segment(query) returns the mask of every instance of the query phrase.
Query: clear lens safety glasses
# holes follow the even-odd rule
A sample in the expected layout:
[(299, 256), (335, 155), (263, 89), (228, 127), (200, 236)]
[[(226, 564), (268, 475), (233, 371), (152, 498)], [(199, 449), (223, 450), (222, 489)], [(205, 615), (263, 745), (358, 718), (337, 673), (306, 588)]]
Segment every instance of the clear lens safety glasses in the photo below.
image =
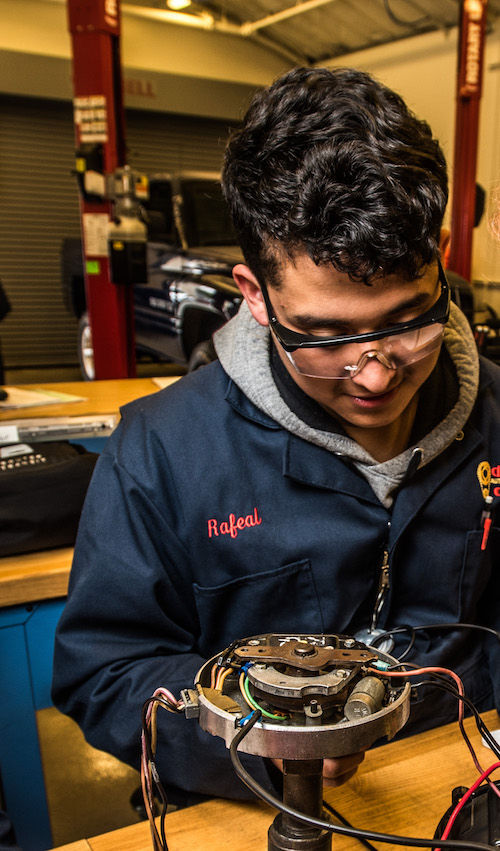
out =
[(305, 348), (290, 352), (285, 349), (285, 353), (297, 372), (308, 377), (330, 379), (347, 379), (355, 377), (371, 360), (377, 360), (388, 369), (395, 370), (413, 364), (435, 351), (441, 345), (445, 324), (436, 324), (411, 332), (380, 339), (375, 346), (359, 354), (359, 343), (339, 347)]

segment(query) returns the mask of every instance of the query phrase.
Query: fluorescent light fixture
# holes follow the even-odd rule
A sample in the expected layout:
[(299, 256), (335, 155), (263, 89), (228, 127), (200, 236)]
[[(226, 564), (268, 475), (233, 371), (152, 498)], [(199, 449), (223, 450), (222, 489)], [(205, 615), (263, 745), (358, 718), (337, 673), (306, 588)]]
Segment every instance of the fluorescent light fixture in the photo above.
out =
[(188, 7), (191, 5), (191, 0), (166, 0), (166, 4), (168, 8), (174, 11), (179, 11)]

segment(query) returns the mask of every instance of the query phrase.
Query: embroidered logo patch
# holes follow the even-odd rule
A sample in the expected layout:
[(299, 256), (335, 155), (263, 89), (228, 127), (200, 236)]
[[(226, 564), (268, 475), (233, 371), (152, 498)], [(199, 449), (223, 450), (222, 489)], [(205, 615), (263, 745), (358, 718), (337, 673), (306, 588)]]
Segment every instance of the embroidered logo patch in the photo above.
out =
[[(488, 461), (482, 461), (478, 464), (477, 471), (477, 476), (484, 500), (489, 500), (491, 490), (493, 495), (499, 498), (500, 494), (500, 465), (493, 466), (492, 468)], [(494, 486), (492, 490), (492, 485)]]
[(486, 500), (489, 496), (491, 484), (491, 466), (487, 461), (483, 461), (479, 463), (477, 470), (477, 477), (482, 491), (483, 497)]
[(228, 535), (232, 538), (236, 538), (239, 532), (244, 530), (262, 524), (262, 519), (258, 513), (258, 509), (255, 507), (252, 514), (244, 515), (237, 517), (232, 513), (229, 515), (227, 520), (219, 521), (214, 518), (208, 520), (208, 538), (217, 537), (220, 535)]

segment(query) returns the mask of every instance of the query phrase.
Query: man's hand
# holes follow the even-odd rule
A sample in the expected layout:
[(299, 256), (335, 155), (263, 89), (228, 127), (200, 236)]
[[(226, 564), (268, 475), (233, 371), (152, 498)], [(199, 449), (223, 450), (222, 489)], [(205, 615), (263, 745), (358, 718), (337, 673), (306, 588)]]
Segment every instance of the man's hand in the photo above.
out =
[(358, 753), (334, 759), (325, 759), (323, 767), (323, 780), (324, 786), (333, 787), (341, 786), (353, 777), (359, 766), (363, 761), (365, 756), (364, 752)]
[[(332, 787), (336, 787), (342, 785), (353, 777), (357, 769), (364, 759), (364, 751), (358, 753), (334, 759), (325, 759), (323, 766), (323, 782), (325, 786)], [(283, 762), (280, 758), (271, 760), (278, 768), (281, 772), (283, 769)]]

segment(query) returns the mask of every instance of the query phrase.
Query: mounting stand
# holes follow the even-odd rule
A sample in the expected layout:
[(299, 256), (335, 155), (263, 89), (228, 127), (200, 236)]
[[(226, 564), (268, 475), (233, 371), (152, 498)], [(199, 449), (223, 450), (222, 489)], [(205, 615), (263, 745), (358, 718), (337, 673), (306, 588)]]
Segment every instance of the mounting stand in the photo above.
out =
[[(322, 818), (323, 786), (322, 776), (323, 760), (284, 760), (283, 767), (284, 780), (283, 791), (283, 800), (285, 805), (317, 818)], [(275, 818), (268, 835), (268, 851), (295, 851), (299, 849), (306, 851), (330, 851), (332, 842), (331, 833), (308, 825), (284, 813), (280, 813)]]

